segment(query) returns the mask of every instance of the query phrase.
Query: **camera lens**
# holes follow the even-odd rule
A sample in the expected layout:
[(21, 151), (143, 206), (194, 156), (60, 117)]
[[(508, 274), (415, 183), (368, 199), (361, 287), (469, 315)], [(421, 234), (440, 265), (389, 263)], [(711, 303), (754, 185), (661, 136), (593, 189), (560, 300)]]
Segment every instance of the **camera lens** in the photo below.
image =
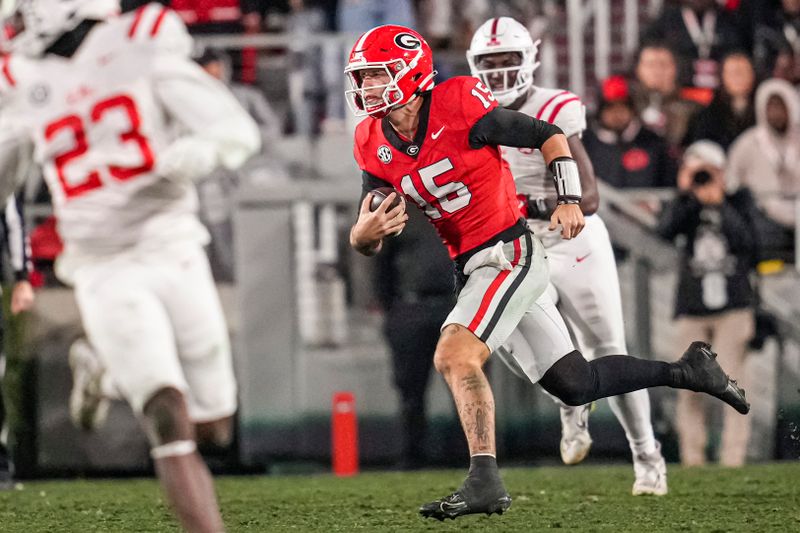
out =
[(712, 180), (712, 176), (708, 171), (704, 170), (700, 170), (693, 175), (693, 183), (696, 185), (704, 185), (708, 183)]

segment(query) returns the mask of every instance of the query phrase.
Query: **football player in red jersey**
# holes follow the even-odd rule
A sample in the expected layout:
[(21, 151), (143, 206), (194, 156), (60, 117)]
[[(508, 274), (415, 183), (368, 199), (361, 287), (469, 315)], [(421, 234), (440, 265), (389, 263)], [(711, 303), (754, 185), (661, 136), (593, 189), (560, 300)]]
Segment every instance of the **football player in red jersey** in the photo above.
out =
[[(380, 252), (383, 239), (403, 229), (407, 217), (404, 204), (389, 209), (395, 195), (390, 194), (376, 211), (370, 211), (371, 189), (391, 185), (426, 213), (448, 248), (456, 266), (460, 289), (455, 307), (445, 321), (433, 362), (450, 387), (468, 444), (471, 457), (469, 474), (458, 491), (420, 507), (421, 515), (442, 520), (475, 513), (502, 513), (512, 504), (497, 470), (493, 394), (481, 368), (491, 352), (500, 347), (517, 325), (526, 337), (545, 331), (538, 325), (547, 320), (563, 321), (543, 294), (549, 280), (543, 246), (532, 234), (519, 211), (513, 179), (498, 150), (498, 145), (539, 149), (554, 177), (558, 198), (550, 223), (551, 230), (560, 225), (565, 240), (578, 235), (583, 227), (580, 180), (565, 137), (558, 127), (497, 105), (491, 92), (476, 78), (458, 76), (434, 87), (431, 49), (418, 33), (404, 26), (379, 26), (363, 34), (353, 46), (345, 72), (351, 85), (345, 96), (357, 115), (370, 116), (356, 127), (354, 155), (362, 171), (364, 199), (349, 238), (351, 246), (367, 256)], [(564, 354), (544, 354), (531, 363), (537, 366), (543, 388), (569, 405), (582, 405), (597, 399), (653, 386), (668, 386), (708, 392), (746, 413), (749, 408), (742, 390), (721, 370), (708, 344), (694, 343), (679, 361), (673, 364), (613, 355), (587, 362), (577, 350)]]

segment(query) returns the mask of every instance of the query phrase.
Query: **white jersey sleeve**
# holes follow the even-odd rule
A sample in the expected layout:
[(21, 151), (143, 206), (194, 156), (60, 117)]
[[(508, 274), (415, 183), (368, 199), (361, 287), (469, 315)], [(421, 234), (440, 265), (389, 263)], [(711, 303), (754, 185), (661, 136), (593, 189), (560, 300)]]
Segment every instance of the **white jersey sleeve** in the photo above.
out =
[[(518, 111), (533, 117), (553, 124), (559, 127), (567, 137), (581, 134), (586, 128), (585, 108), (579, 97), (569, 91), (558, 89), (545, 89), (536, 87)], [(555, 198), (557, 194), (543, 157), (539, 150), (524, 148), (502, 147), (503, 158), (508, 162), (518, 190), (521, 193), (536, 197)]]
[(209, 76), (190, 59), (192, 41), (181, 20), (171, 10), (159, 4), (148, 4), (128, 13), (98, 23), (81, 43), (78, 53), (67, 59), (48, 55), (38, 58), (12, 56), (7, 62), (0, 58), (0, 120), (11, 127), (0, 128), (0, 168), (13, 167), (20, 161), (16, 138), (30, 139), (35, 146), (34, 155), (51, 192), (60, 235), (65, 241), (65, 256), (74, 257), (72, 270), (82, 258), (111, 254), (138, 246), (159, 248), (176, 243), (205, 243), (209, 235), (196, 218), (197, 200), (193, 185), (186, 180), (219, 164), (232, 168), (244, 162), (261, 144), (256, 125), (223, 84)]
[[(157, 98), (171, 118), (179, 124), (190, 141), (183, 137), (176, 140), (185, 151), (192, 152), (191, 146), (195, 147), (198, 159), (212, 154), (214, 166), (220, 164), (230, 169), (239, 167), (260, 148), (260, 134), (256, 123), (242, 107), (224, 84), (209, 75), (190, 58), (191, 40), (181, 19), (173, 11), (166, 11), (158, 36), (154, 43), (154, 86)], [(169, 160), (169, 146), (162, 157)]]
[[(519, 110), (533, 117), (553, 124), (559, 127), (567, 137), (580, 136), (586, 128), (585, 107), (578, 96), (568, 91), (560, 89), (550, 89), (535, 87)], [(557, 194), (551, 174), (540, 151), (528, 148), (502, 147), (502, 155), (509, 165), (518, 192), (536, 198), (557, 199)], [(546, 246), (552, 245), (552, 241), (544, 237), (548, 223), (543, 221), (534, 221), (533, 226), (534, 230)]]
[(577, 96), (571, 95), (575, 98), (567, 98), (562, 108), (556, 113), (552, 123), (561, 128), (565, 135), (569, 137), (576, 135), (580, 137), (587, 126), (586, 119), (585, 107), (581, 101)]
[(19, 185), (23, 182), (31, 168), (33, 161), (33, 145), (27, 132), (22, 129), (18, 121), (6, 120), (0, 107), (0, 200), (4, 200), (10, 196)]
[(16, 76), (12, 73), (11, 56), (3, 54), (0, 58), (0, 201), (4, 201), (24, 179), (32, 162), (33, 154), (33, 144), (23, 121), (17, 120), (9, 113), (4, 111), (4, 107), (9, 108), (17, 96), (16, 91)]

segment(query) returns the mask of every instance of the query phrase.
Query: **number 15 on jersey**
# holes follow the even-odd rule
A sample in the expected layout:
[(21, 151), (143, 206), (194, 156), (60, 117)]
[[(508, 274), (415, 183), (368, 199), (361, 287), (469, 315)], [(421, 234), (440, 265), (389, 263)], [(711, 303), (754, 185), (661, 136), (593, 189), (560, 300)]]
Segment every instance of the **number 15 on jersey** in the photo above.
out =
[(442, 211), (451, 214), (465, 207), (470, 203), (472, 195), (466, 185), (462, 182), (454, 181), (437, 184), (436, 179), (444, 176), (454, 168), (449, 158), (445, 158), (430, 165), (420, 168), (418, 172), (422, 187), (418, 188), (410, 174), (403, 176), (401, 182), (402, 191), (416, 202), (428, 217), (435, 220), (442, 217)]

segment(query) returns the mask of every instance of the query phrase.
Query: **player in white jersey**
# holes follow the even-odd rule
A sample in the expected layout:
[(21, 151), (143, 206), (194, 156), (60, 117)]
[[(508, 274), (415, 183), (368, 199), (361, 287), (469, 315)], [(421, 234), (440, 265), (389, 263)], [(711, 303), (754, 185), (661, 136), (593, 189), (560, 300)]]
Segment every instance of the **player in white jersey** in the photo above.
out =
[(231, 439), (232, 417), (236, 408), (236, 389), (226, 325), (203, 248), (209, 236), (196, 217), (197, 200), (192, 180), (205, 175), (219, 165), (235, 169), (259, 148), (260, 140), (256, 125), (222, 84), (208, 75), (190, 59), (192, 41), (178, 16), (160, 4), (149, 4), (120, 17), (114, 0), (21, 0), (18, 9), (25, 27), (12, 42), (14, 52), (0, 63), (0, 176), (7, 191), (15, 169), (31, 150), (47, 181), (65, 248), (56, 269), (61, 278), (73, 284), (86, 333), (100, 360), (94, 370), (104, 369), (140, 418), (153, 448), (151, 452), (161, 484), (184, 529), (195, 532), (224, 530), (209, 472), (196, 450), (195, 438), (225, 446)]
[[(595, 214), (598, 204), (598, 193), (592, 166), (580, 139), (586, 124), (584, 107), (578, 96), (566, 90), (540, 88), (533, 84), (538, 42), (534, 43), (525, 27), (513, 19), (504, 17), (489, 19), (476, 31), (467, 54), (472, 73), (491, 88), (500, 105), (552, 123), (561, 128), (567, 137), (571, 151), (578, 164), (583, 198), (580, 205), (586, 217), (586, 228), (573, 240), (562, 240), (557, 232), (548, 231), (549, 217), (556, 204), (551, 178), (540, 151), (522, 148), (503, 147), (503, 157), (509, 163), (529, 224), (546, 247), (551, 281), (550, 293), (557, 302), (582, 352), (588, 359), (613, 354), (627, 354), (617, 271), (609, 237), (603, 221)], [(625, 430), (633, 455), (635, 475), (633, 494), (667, 494), (665, 462), (653, 433), (648, 392), (640, 390), (609, 399), (610, 406)], [(528, 375), (505, 351), (513, 351), (515, 361), (534, 361), (536, 356), (553, 352), (566, 353), (573, 348), (570, 338), (555, 331), (530, 335), (517, 332), (499, 353), (519, 374)], [(564, 463), (575, 464), (585, 459), (591, 444), (588, 429), (589, 405), (571, 407), (561, 404), (562, 437), (561, 453)]]

